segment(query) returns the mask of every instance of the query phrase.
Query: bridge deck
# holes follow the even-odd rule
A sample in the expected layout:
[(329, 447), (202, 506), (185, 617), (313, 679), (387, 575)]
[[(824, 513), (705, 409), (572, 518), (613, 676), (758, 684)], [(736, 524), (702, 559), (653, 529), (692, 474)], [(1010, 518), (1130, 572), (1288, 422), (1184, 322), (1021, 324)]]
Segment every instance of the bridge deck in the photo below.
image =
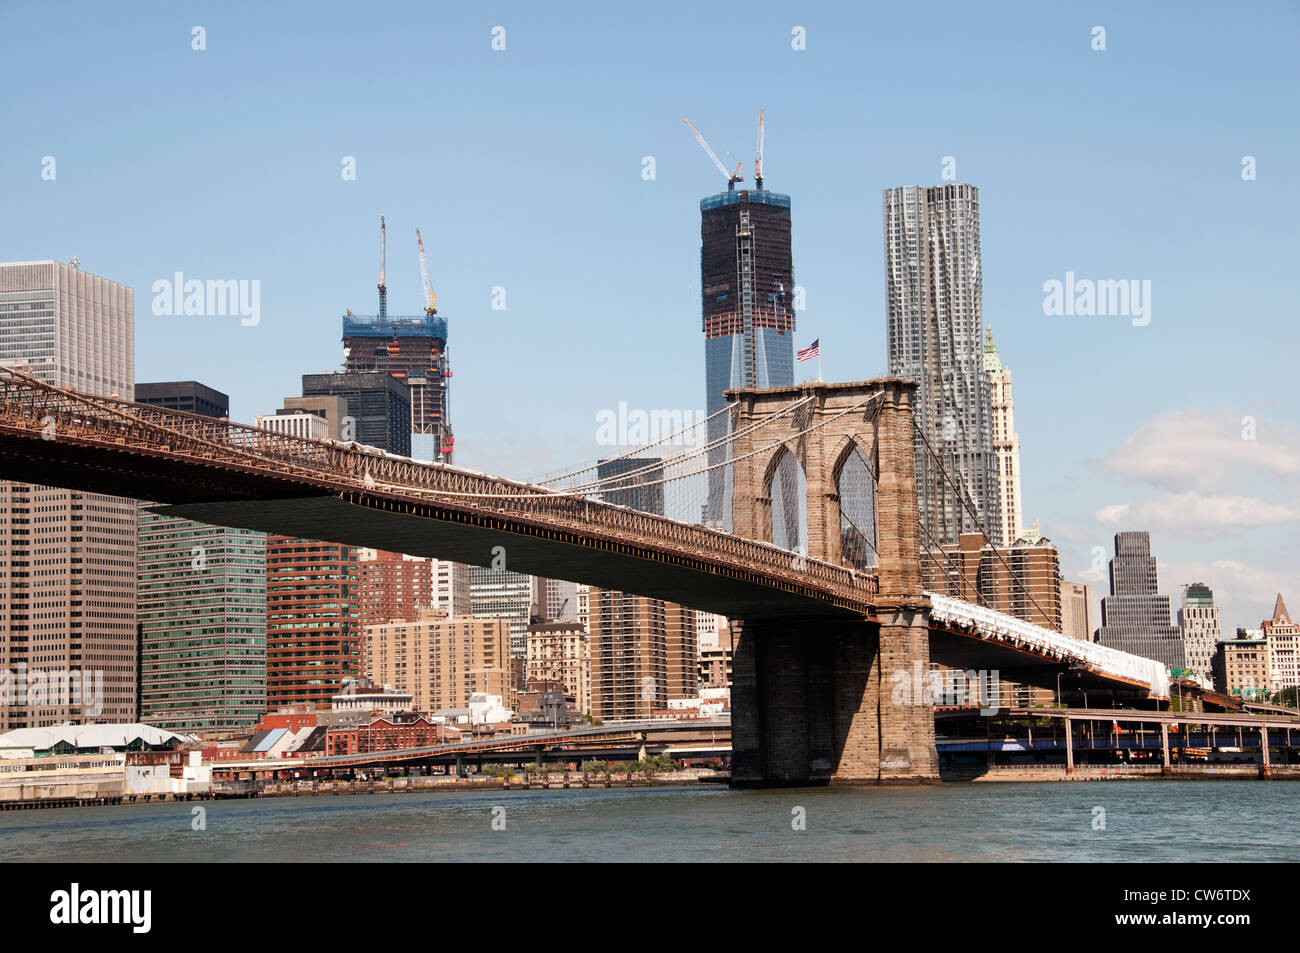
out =
[(503, 547), (504, 569), (552, 578), (580, 580), (588, 584), (660, 598), (741, 619), (780, 616), (819, 618), (861, 618), (863, 613), (791, 587), (792, 591), (776, 587), (776, 580), (714, 564), (707, 557), (663, 556), (648, 546), (556, 530), (535, 529), (503, 520), (463, 521), (439, 509), (406, 504), (388, 508), (371, 496), (320, 496), (295, 499), (218, 501), (154, 507), (156, 511), (212, 524), (243, 527), (485, 566), (491, 564), (494, 547)]

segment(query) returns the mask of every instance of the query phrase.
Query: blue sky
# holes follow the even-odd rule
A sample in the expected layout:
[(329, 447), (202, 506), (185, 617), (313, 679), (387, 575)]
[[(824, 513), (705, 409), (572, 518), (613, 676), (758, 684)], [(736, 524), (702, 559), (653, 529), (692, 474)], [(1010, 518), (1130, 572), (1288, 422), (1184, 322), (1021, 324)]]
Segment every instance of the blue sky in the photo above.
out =
[[(1013, 374), (1026, 514), (1060, 545), (1066, 576), (1097, 581), (1092, 554), (1119, 529), (1151, 529), (1164, 592), (1200, 578), (1216, 587), (1227, 627), (1259, 623), (1280, 587), (1300, 610), (1300, 438), (1295, 285), (1300, 159), (1294, 50), (1300, 19), (1296, 4), (1012, 3), (730, 5), (230, 3), (100, 5), (0, 3), (0, 129), (0, 260), (80, 257), (84, 268), (135, 287), (137, 380), (198, 379), (231, 394), (233, 416), (247, 421), (300, 391), (299, 375), (339, 365), (339, 315), (375, 312), (378, 214), (388, 215), (390, 310), (414, 314), (422, 303), (413, 228), (425, 233), (440, 312), (450, 319), (458, 463), (523, 477), (592, 456), (596, 413), (608, 407), (703, 407), (697, 203), (722, 181), (680, 121), (690, 116), (720, 153), (731, 151), (751, 170), (757, 109), (767, 108), (766, 185), (793, 197), (795, 281), (807, 290), (796, 341), (821, 339), (826, 379), (863, 379), (886, 371), (880, 190), (893, 185), (938, 184), (944, 156), (955, 157), (957, 178), (981, 187), (985, 315)], [(260, 280), (261, 323), (245, 328), (233, 317), (155, 317), (150, 286), (179, 270), (188, 277)], [(1152, 281), (1151, 324), (1135, 328), (1126, 318), (1043, 315), (1043, 282), (1078, 277)], [(356, 181), (340, 177), (343, 156), (356, 157)], [(1255, 156), (1257, 179), (1242, 180), (1242, 157)], [(493, 26), (505, 27), (506, 50), (491, 49)], [(1106, 50), (1092, 50), (1093, 27), (1106, 28)], [(506, 288), (506, 311), (490, 308), (496, 286)], [(193, 26), (204, 27), (206, 50), (191, 49)], [(805, 28), (806, 50), (791, 49), (793, 27)], [(56, 179), (41, 179), (43, 157), (55, 157)], [(643, 156), (655, 157), (655, 180), (642, 179)], [(1255, 440), (1240, 439), (1245, 416), (1255, 418)]]

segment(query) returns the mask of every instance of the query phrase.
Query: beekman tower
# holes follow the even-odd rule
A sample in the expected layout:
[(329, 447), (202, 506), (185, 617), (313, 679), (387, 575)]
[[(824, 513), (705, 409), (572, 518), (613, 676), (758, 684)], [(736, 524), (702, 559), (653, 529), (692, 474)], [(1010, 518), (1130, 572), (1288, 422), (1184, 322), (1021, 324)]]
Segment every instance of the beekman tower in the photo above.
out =
[[(701, 200), (701, 248), (702, 322), (705, 340), (708, 434), (710, 444), (727, 436), (728, 416), (711, 417), (727, 404), (723, 394), (728, 389), (791, 386), (794, 382), (794, 318), (790, 196), (765, 190), (762, 175), (762, 118), (760, 113), (759, 146), (755, 166), (755, 189), (736, 189), (736, 183), (744, 180), (738, 169), (729, 174), (697, 132), (698, 139), (728, 179), (728, 190)], [(792, 549), (803, 543), (794, 506), (781, 507), (783, 502), (802, 498), (794, 484), (798, 479), (797, 464), (787, 456), (776, 478), (772, 493), (774, 542)], [(730, 487), (726, 468), (709, 470), (709, 498), (705, 522), (730, 529)], [(725, 445), (709, 452), (710, 467), (727, 459)]]
[(916, 424), (916, 476), (923, 548), (957, 543), (962, 533), (986, 531), (993, 544), (1014, 542), (1001, 539), (1001, 500), (992, 428), (991, 384), (984, 371), (979, 189), (971, 184), (956, 184), (933, 187), (907, 186), (887, 189), (882, 193), (887, 295), (886, 308), (889, 374), (919, 382), (914, 417)]

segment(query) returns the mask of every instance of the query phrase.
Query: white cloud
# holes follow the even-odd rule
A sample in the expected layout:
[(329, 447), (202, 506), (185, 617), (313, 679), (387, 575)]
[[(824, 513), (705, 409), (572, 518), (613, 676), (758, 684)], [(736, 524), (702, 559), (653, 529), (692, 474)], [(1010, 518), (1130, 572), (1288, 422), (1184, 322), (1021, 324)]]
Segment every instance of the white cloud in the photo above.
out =
[(1126, 521), (1131, 508), (1129, 504), (1118, 504), (1107, 506), (1097, 510), (1095, 516), (1098, 521), (1104, 524), (1115, 525)]
[[(1101, 465), (1125, 479), (1175, 491), (1191, 488), (1207, 491), (1236, 489), (1261, 478), (1300, 478), (1300, 432), (1261, 417), (1228, 410), (1214, 412), (1186, 409), (1162, 414), (1141, 425), (1135, 433), (1101, 459)], [(1243, 437), (1253, 433), (1253, 440)]]
[(1135, 525), (1194, 535), (1210, 534), (1245, 528), (1271, 526), (1300, 519), (1300, 508), (1268, 502), (1254, 497), (1232, 496), (1205, 496), (1193, 491), (1178, 493), (1165, 493), (1152, 500), (1106, 506), (1096, 511), (1095, 516), (1099, 522), (1110, 526)]
[(1108, 582), (1108, 575), (1104, 570), (1096, 569), (1090, 568), (1076, 572), (1072, 581), (1082, 582), (1095, 586)]

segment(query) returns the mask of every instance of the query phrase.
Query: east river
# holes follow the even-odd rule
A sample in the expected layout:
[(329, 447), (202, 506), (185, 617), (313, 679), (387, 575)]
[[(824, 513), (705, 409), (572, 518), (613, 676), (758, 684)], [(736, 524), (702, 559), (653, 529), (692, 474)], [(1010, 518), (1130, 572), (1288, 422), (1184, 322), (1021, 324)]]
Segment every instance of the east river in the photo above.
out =
[(1148, 861), (1293, 861), (1300, 858), (1300, 781), (1113, 781), (1053, 783), (955, 783), (917, 788), (730, 790), (723, 787), (476, 792), (338, 796), (145, 804), (0, 813), (0, 860), (85, 862), (386, 861)]

